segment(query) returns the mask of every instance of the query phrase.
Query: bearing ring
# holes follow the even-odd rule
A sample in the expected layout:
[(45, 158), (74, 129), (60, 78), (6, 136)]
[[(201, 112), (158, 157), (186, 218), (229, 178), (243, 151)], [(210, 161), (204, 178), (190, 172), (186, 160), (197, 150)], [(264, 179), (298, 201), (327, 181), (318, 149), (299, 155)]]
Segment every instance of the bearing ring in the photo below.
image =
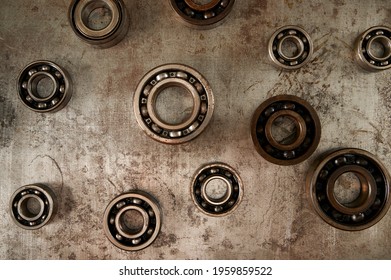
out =
[[(321, 128), (320, 121), (316, 112), (309, 103), (302, 99), (291, 95), (280, 95), (268, 99), (259, 106), (254, 113), (251, 125), (251, 134), (253, 142), (258, 153), (267, 160), (275, 164), (284, 165), (291, 165), (300, 163), (309, 157), (315, 150), (319, 144), (321, 133)], [(287, 143), (283, 143), (276, 140), (272, 132), (272, 126), (279, 117), (285, 117), (289, 118), (294, 122), (297, 132), (294, 138)]]
[[(272, 61), (278, 66), (284, 69), (291, 70), (297, 69), (303, 66), (308, 63), (313, 53), (313, 43), (311, 38), (307, 32), (300, 27), (296, 26), (284, 26), (276, 31), (272, 36), (269, 41), (268, 49), (269, 55)], [(283, 43), (290, 43), (295, 45), (297, 50), (295, 54), (287, 54)]]
[[(391, 66), (391, 29), (387, 27), (381, 26), (377, 26), (369, 29), (360, 35), (357, 40), (355, 48), (355, 57), (358, 64), (364, 69), (370, 71), (375, 71), (389, 69)], [(383, 49), (383, 54), (379, 55), (374, 53), (372, 47), (377, 44)]]
[(172, 8), (178, 16), (176, 17), (186, 25), (191, 27), (202, 28), (200, 29), (212, 28), (222, 23), (222, 21), (231, 11), (234, 4), (235, 0), (211, 0), (205, 4), (200, 4), (193, 0), (169, 0)]
[[(147, 73), (138, 84), (134, 97), (134, 110), (137, 121), (140, 126), (148, 136), (157, 141), (168, 144), (180, 144), (191, 140), (198, 136), (206, 127), (211, 120), (214, 108), (214, 99), (212, 91), (206, 79), (194, 69), (188, 66), (177, 64), (167, 64), (158, 67)], [(193, 108), (191, 117), (181, 123), (176, 125), (170, 124), (162, 120), (156, 112), (156, 100), (159, 94), (166, 88), (176, 86), (180, 87), (190, 92), (193, 98)]]
[[(42, 184), (36, 184), (24, 186), (15, 191), (10, 200), (10, 212), (12, 220), (21, 228), (30, 230), (39, 229), (48, 223), (56, 211), (57, 207), (55, 200), (55, 194), (50, 188)], [(35, 206), (31, 206), (31, 203), (35, 203)]]
[[(350, 148), (338, 150), (324, 155), (314, 167), (308, 173), (306, 182), (307, 194), (316, 212), (321, 218), (332, 226), (339, 229), (351, 231), (362, 230), (370, 227), (380, 221), (390, 207), (390, 176), (383, 164), (375, 158), (375, 156), (368, 152), (363, 150)], [(360, 194), (352, 201), (348, 203), (341, 203), (336, 197), (334, 192), (337, 179), (345, 173), (351, 173), (355, 175), (360, 183)]]
[[(68, 13), (69, 22), (73, 30), (78, 37), (87, 43), (102, 48), (106, 48), (111, 47), (119, 43), (124, 38), (128, 31), (129, 23), (128, 13), (122, 0), (73, 0), (70, 5)], [(88, 24), (89, 18), (94, 11), (99, 9), (101, 9), (105, 13), (109, 13), (111, 17), (107, 25), (97, 29), (93, 28)]]
[[(199, 169), (195, 175), (191, 185), (191, 192), (192, 198), (197, 207), (204, 213), (211, 216), (220, 217), (229, 214), (237, 208), (243, 196), (243, 191), (242, 182), (236, 171), (228, 165), (221, 163), (212, 163), (214, 164), (209, 164)], [(207, 185), (214, 180), (219, 180), (225, 183), (226, 189), (223, 196), (216, 198), (209, 196), (207, 192)]]
[[(109, 203), (104, 213), (104, 230), (107, 237), (114, 245), (121, 249), (131, 251), (135, 251), (143, 249), (150, 245), (155, 240), (159, 233), (161, 226), (162, 215), (160, 207), (155, 199), (147, 193), (140, 191), (131, 191), (118, 196)], [(143, 222), (142, 228), (133, 229), (128, 226), (125, 221), (125, 216), (128, 211), (134, 211), (141, 215)]]

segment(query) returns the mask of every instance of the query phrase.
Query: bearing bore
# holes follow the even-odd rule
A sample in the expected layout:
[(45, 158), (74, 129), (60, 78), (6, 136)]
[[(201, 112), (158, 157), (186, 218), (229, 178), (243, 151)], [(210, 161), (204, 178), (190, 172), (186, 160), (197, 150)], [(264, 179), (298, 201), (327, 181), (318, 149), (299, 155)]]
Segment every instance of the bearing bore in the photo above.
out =
[[(269, 41), (268, 49), (269, 55), (272, 61), (279, 67), (289, 70), (294, 70), (299, 68), (303, 66), (308, 63), (313, 53), (313, 44), (312, 40), (307, 32), (303, 29), (297, 26), (286, 26), (277, 30), (272, 36)], [(293, 47), (293, 52), (289, 52), (290, 47)]]
[(370, 71), (375, 71), (389, 69), (391, 66), (391, 29), (387, 27), (381, 26), (377, 26), (369, 29), (360, 35), (357, 40), (355, 48), (355, 57), (358, 64), (364, 69)]
[[(284, 165), (291, 165), (300, 163), (309, 157), (315, 150), (319, 144), (321, 133), (321, 128), (320, 121), (316, 112), (309, 103), (302, 99), (291, 95), (279, 95), (271, 98), (262, 103), (256, 110), (253, 116), (251, 127), (251, 134), (253, 142), (258, 153), (267, 160), (275, 164)], [(295, 124), (295, 133), (286, 139), (277, 140), (273, 133), (272, 128), (280, 118), (288, 118)]]
[[(191, 140), (198, 136), (207, 126), (211, 119), (214, 108), (214, 99), (212, 91), (206, 79), (199, 73), (191, 67), (179, 64), (167, 64), (155, 68), (145, 75), (139, 83), (135, 92), (134, 99), (134, 110), (137, 121), (140, 126), (148, 136), (157, 141), (168, 144), (180, 144)], [(156, 112), (156, 99), (162, 91), (170, 87), (179, 87), (184, 89), (192, 95), (193, 101), (193, 107), (191, 116), (181, 123), (177, 124), (170, 124), (163, 120)]]
[[(229, 214), (237, 208), (243, 196), (243, 191), (242, 182), (239, 176), (234, 169), (227, 165), (222, 163), (212, 163), (214, 164), (209, 164), (199, 169), (195, 175), (191, 185), (191, 192), (192, 198), (197, 207), (203, 212), (208, 215), (217, 217)], [(224, 192), (217, 197), (214, 197), (208, 193), (208, 185), (210, 185), (212, 181), (219, 181), (224, 184)]]
[(191, 27), (202, 28), (200, 29), (212, 28), (222, 23), (222, 21), (230, 12), (234, 4), (235, 0), (210, 0), (206, 3), (202, 4), (200, 0), (170, 0), (171, 6), (177, 15), (177, 18), (186, 25)]
[(87, 43), (100, 48), (109, 48), (119, 43), (124, 38), (128, 31), (129, 23), (128, 13), (122, 0), (73, 0), (70, 5), (68, 13), (69, 22), (73, 30), (78, 37)]
[[(315, 164), (308, 174), (306, 182), (307, 194), (317, 214), (325, 221), (334, 227), (339, 229), (351, 231), (362, 230), (370, 227), (380, 221), (390, 207), (390, 176), (383, 164), (375, 158), (375, 156), (365, 150), (351, 149), (343, 149), (328, 153), (321, 158), (318, 164)], [(358, 180), (360, 187), (359, 194), (352, 201), (342, 202), (339, 200), (335, 192), (337, 180), (343, 175), (351, 172)]]
[[(143, 249), (150, 245), (155, 240), (159, 233), (161, 226), (162, 215), (160, 207), (157, 201), (149, 194), (141, 191), (131, 191), (118, 196), (110, 202), (105, 211), (104, 216), (104, 230), (107, 237), (114, 245), (121, 249), (131, 251), (135, 251)], [(128, 218), (126, 217), (132, 212), (142, 218), (142, 225), (135, 226), (135, 216), (133, 215)]]
[[(72, 95), (72, 89), (71, 78), (65, 69), (63, 69), (58, 65), (49, 61), (35, 61), (26, 66), (21, 72), (18, 78), (17, 85), (18, 94), (21, 101), (30, 109), (36, 112), (44, 113), (47, 112), (55, 112), (64, 108), (69, 101)], [(51, 80), (52, 88), (48, 94), (39, 89), (39, 83), (45, 79)]]
[(24, 186), (15, 191), (10, 200), (10, 212), (12, 220), (21, 228), (31, 230), (38, 229), (47, 224), (55, 213), (57, 208), (54, 192), (48, 187), (42, 184), (36, 184)]

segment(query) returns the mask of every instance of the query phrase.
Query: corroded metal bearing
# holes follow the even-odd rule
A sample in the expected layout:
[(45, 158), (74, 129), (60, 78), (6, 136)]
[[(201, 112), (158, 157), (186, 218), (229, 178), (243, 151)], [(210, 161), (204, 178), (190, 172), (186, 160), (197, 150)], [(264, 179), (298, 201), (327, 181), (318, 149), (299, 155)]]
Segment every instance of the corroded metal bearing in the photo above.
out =
[(123, 193), (111, 201), (107, 207), (104, 214), (104, 230), (107, 237), (114, 245), (123, 250), (134, 251), (143, 249), (151, 244), (155, 240), (159, 233), (161, 226), (162, 216), (160, 207), (157, 201), (149, 194), (141, 191), (133, 191), (131, 192)]
[[(72, 86), (71, 79), (67, 71), (55, 63), (48, 61), (35, 61), (26, 66), (21, 72), (18, 78), (17, 85), (18, 94), (21, 101), (30, 109), (34, 111), (43, 113), (48, 112), (55, 112), (66, 106), (72, 95)], [(46, 79), (51, 85), (46, 85), (46, 91), (44, 87), (40, 88), (40, 86)]]
[(127, 33), (129, 26), (128, 12), (122, 0), (73, 0), (70, 5), (68, 13), (69, 21), (72, 28), (76, 35), (85, 42), (100, 48), (106, 48), (114, 46), (122, 40)]
[(313, 43), (311, 38), (307, 32), (300, 27), (296, 26), (284, 26), (276, 31), (272, 36), (269, 41), (268, 49), (269, 55), (272, 61), (278, 66), (285, 69), (290, 70), (298, 69), (308, 63), (313, 53)]
[[(168, 64), (157, 67), (146, 74), (139, 83), (135, 92), (134, 99), (134, 110), (136, 117), (138, 123), (148, 136), (159, 142), (170, 144), (180, 144), (191, 140), (198, 136), (207, 126), (211, 120), (214, 108), (214, 99), (212, 91), (206, 79), (194, 69), (188, 66), (177, 64)], [(156, 108), (156, 102), (157, 98), (162, 92), (162, 91), (170, 87), (179, 87), (184, 89), (191, 94), (193, 101), (193, 107), (190, 117), (178, 124), (172, 124), (165, 121), (158, 115)]]
[[(237, 208), (243, 196), (243, 188), (241, 179), (235, 170), (226, 164), (220, 163), (214, 163), (201, 167), (196, 173), (191, 185), (191, 193), (193, 201), (200, 210), (206, 214), (212, 216), (223, 216), (229, 214)], [(214, 190), (216, 187), (221, 189)]]
[(24, 229), (32, 230), (41, 228), (48, 223), (56, 211), (57, 207), (55, 196), (54, 192), (47, 186), (42, 184), (36, 184), (24, 186), (15, 191), (10, 200), (10, 213), (13, 220), (17, 225)]
[[(366, 151), (358, 149), (342, 149), (325, 154), (314, 167), (310, 171), (307, 176), (306, 185), (308, 197), (316, 212), (324, 221), (337, 228), (350, 231), (367, 229), (380, 221), (390, 207), (390, 176), (383, 164), (370, 153)], [(338, 196), (336, 192), (337, 181), (346, 174), (353, 176), (358, 181), (359, 187), (358, 193), (347, 201), (343, 201)]]
[[(299, 163), (308, 158), (315, 150), (319, 144), (321, 133), (321, 128), (320, 121), (316, 112), (308, 102), (298, 97), (290, 95), (279, 95), (271, 98), (262, 103), (256, 110), (253, 116), (251, 127), (251, 134), (253, 142), (258, 153), (267, 160), (273, 163), (281, 165), (291, 165)], [(274, 126), (285, 118), (294, 123), (294, 133), (283, 139), (278, 139), (273, 131)]]
[(387, 27), (381, 26), (377, 26), (369, 29), (360, 35), (357, 40), (355, 48), (355, 57), (359, 65), (366, 70), (371, 71), (383, 70), (391, 68), (391, 29)]
[(192, 27), (203, 28), (210, 28), (214, 27), (219, 24), (221, 24), (223, 19), (230, 13), (234, 4), (235, 0), (170, 0), (171, 6), (178, 16), (176, 17), (188, 26)]

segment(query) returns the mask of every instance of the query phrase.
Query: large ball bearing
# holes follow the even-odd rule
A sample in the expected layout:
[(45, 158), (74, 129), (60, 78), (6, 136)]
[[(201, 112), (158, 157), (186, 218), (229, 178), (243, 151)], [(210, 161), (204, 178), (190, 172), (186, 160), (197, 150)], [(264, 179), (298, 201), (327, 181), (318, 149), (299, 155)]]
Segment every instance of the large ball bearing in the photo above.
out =
[[(324, 155), (308, 174), (306, 182), (307, 192), (309, 199), (315, 210), (322, 219), (331, 225), (339, 229), (352, 231), (365, 229), (380, 221), (390, 207), (390, 176), (383, 164), (370, 153), (366, 151), (358, 149), (341, 149)], [(337, 186), (337, 181), (347, 174), (355, 177), (359, 185), (359, 193), (348, 200), (342, 201), (336, 192)]]

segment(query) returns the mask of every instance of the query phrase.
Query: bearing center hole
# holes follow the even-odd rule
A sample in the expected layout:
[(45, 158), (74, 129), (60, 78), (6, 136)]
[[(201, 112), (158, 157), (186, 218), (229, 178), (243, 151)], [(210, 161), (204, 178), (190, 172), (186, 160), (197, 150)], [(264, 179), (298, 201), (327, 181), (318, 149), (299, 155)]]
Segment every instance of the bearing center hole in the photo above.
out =
[(299, 55), (301, 51), (300, 47), (297, 42), (297, 41), (291, 38), (287, 38), (282, 42), (282, 46), (281, 46), (283, 54), (287, 57), (291, 58), (295, 57)]
[(88, 4), (83, 11), (83, 21), (86, 26), (91, 29), (96, 31), (101, 30), (102, 30), (108, 26), (112, 20), (112, 12), (108, 5), (103, 1), (90, 1), (92, 2)]
[(138, 233), (143, 229), (144, 221), (142, 214), (139, 211), (135, 210), (127, 210), (121, 215), (120, 220), (120, 224), (122, 228), (122, 230), (129, 234), (134, 234)]
[(33, 197), (29, 197), (22, 201), (21, 205), (20, 206), (20, 210), (21, 214), (28, 218), (33, 218), (37, 216), (40, 212), (41, 211), (41, 207), (40, 203), (38, 199)]
[(183, 123), (188, 120), (191, 116), (193, 110), (194, 104), (193, 98), (190, 92), (184, 88), (179, 86), (170, 86), (160, 92), (157, 97), (156, 100), (155, 108), (157, 115), (161, 121), (167, 124), (173, 125), (177, 125)]
[(38, 79), (37, 80), (36, 88), (34, 93), (38, 96), (37, 97), (41, 98), (43, 99), (48, 97), (52, 94), (55, 89), (56, 85), (54, 84), (53, 80), (46, 76), (43, 76)]
[(361, 184), (360, 180), (354, 172), (347, 172), (338, 177), (338, 178), (335, 183), (334, 190), (334, 195), (337, 201), (341, 204), (346, 206), (351, 203), (358, 199), (361, 193)]
[(275, 140), (277, 142), (282, 145), (290, 145), (294, 143), (297, 139), (298, 137), (298, 125), (297, 121), (293, 118), (289, 116), (278, 116), (273, 122), (271, 128), (271, 132), (272, 136)]
[(213, 200), (214, 201), (219, 201), (224, 199), (227, 195), (229, 186), (227, 184), (224, 180), (218, 179), (211, 179), (205, 187), (205, 192), (209, 199)]
[(382, 37), (378, 38), (375, 38), (370, 45), (370, 49), (369, 50), (372, 55), (373, 56), (377, 58), (386, 58), (390, 56), (391, 54), (391, 42), (389, 39)]

